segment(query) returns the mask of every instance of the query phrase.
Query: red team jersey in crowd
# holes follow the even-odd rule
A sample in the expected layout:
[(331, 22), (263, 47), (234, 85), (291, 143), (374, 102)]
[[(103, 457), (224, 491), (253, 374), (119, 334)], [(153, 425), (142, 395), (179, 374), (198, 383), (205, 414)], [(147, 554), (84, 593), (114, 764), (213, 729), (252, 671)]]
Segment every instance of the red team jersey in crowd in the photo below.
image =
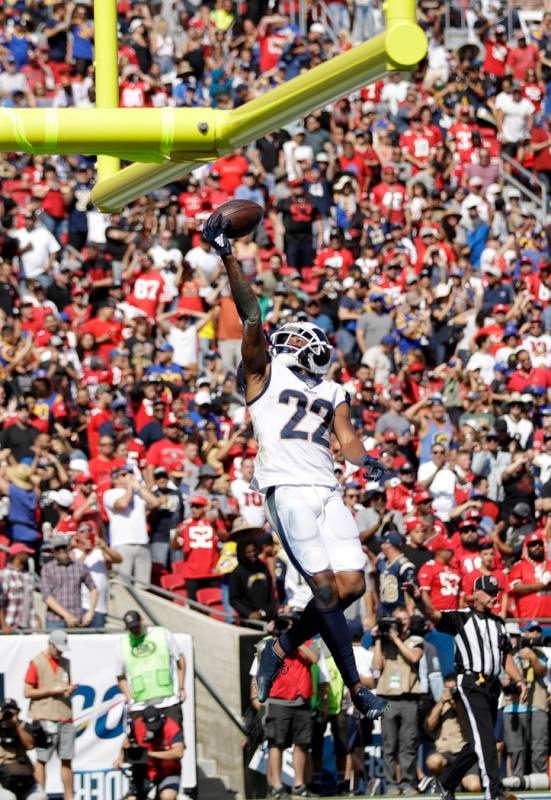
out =
[[(544, 561), (539, 563), (523, 558), (513, 566), (509, 574), (509, 588), (513, 589), (516, 583), (530, 584), (539, 583), (549, 584), (551, 580), (551, 561)], [(516, 609), (516, 617), (523, 619), (530, 619), (551, 617), (551, 591), (533, 592), (527, 595), (515, 597)]]
[(362, 102), (372, 102), (378, 104), (381, 100), (381, 96), (384, 85), (385, 85), (383, 80), (378, 80), (361, 89), (360, 95)]
[(95, 406), (90, 409), (88, 420), (87, 433), (89, 452), (91, 457), (98, 456), (100, 434), (99, 429), (104, 423), (114, 419), (113, 411)]
[[(462, 574), (461, 583), (461, 594), (466, 597), (473, 594), (474, 589), (474, 583), (477, 578), (487, 574), (478, 569), (476, 569), (470, 572)], [(508, 587), (508, 581), (502, 569), (496, 568), (491, 571), (491, 575), (495, 577), (497, 580), (501, 590), (497, 596), (496, 609), (502, 608), (501, 607), (504, 591), (506, 591)]]
[(429, 592), (432, 605), (439, 610), (456, 610), (459, 606), (459, 595), (461, 578), (458, 571), (435, 560), (430, 560), (421, 567), (418, 574), (419, 585), (421, 590)]
[(509, 51), (507, 44), (498, 42), (488, 38), (485, 40), (486, 50), (485, 59), (483, 65), (484, 72), (498, 77), (504, 77), (506, 64)]
[(388, 217), (389, 223), (403, 223), (405, 219), (404, 214), (404, 209), (407, 199), (407, 193), (405, 187), (397, 183), (391, 185), (381, 181), (372, 191), (370, 197), (371, 202), (377, 206), (383, 216)]
[(165, 283), (162, 274), (158, 271), (149, 271), (145, 273), (139, 273), (135, 278), (132, 291), (128, 298), (128, 303), (137, 308), (143, 311), (145, 315), (151, 319), (155, 318), (159, 305), (163, 302), (165, 287)]
[[(421, 162), (423, 166), (427, 165), (430, 157), (433, 153), (431, 144), (432, 136), (427, 135), (425, 131), (416, 131), (412, 129), (407, 129), (400, 137), (400, 145), (403, 155), (409, 155)], [(413, 170), (414, 174), (419, 171), (420, 167), (413, 165)]]
[(455, 142), (455, 150), (460, 161), (465, 164), (472, 162), (472, 158), (475, 151), (472, 138), (473, 132), (478, 129), (476, 125), (460, 121), (456, 121), (449, 129), (449, 138)]
[(185, 578), (198, 578), (208, 576), (214, 572), (218, 559), (218, 537), (215, 529), (206, 516), (196, 520), (189, 520), (182, 523), (177, 529), (178, 537), (181, 541), (185, 559)]
[(185, 447), (182, 443), (174, 442), (166, 438), (163, 438), (152, 445), (147, 451), (146, 458), (147, 464), (154, 467), (163, 467), (169, 471), (180, 471), (185, 460)]

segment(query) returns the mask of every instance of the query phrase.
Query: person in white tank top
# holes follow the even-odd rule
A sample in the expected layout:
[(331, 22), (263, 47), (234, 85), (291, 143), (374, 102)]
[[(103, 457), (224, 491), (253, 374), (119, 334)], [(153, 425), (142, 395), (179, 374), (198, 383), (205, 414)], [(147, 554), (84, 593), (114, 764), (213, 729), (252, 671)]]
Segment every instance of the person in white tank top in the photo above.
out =
[(246, 398), (258, 443), (258, 453), (255, 466), (255, 488), (264, 493), (267, 518), (278, 535), (291, 562), (307, 581), (314, 595), (297, 621), (275, 641), (271, 640), (261, 650), (256, 678), (259, 702), (264, 703), (286, 657), (312, 636), (320, 633), (331, 652), (351, 695), (352, 703), (371, 720), (380, 717), (389, 706), (362, 685), (356, 665), (344, 609), (365, 593), (364, 556), (355, 521), (343, 502), (334, 473), (334, 465), (330, 447), (330, 434), (335, 433), (344, 459), (365, 469), (370, 479), (379, 480), (386, 469), (367, 453), (351, 424), (347, 397), (342, 387), (324, 378), (331, 361), (331, 347), (322, 329), (309, 322), (286, 323), (273, 334), (267, 347), (258, 301), (232, 252), (231, 244), (225, 233), (221, 212), (217, 209), (204, 224), (203, 237), (220, 255), (227, 272), (232, 296), (243, 324), (242, 363)]

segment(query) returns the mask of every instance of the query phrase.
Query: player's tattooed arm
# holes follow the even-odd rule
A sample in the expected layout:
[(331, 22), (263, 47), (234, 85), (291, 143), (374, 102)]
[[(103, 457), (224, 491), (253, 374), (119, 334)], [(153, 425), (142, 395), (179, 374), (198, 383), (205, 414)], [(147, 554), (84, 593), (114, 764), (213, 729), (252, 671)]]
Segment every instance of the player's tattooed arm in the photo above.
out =
[[(213, 213), (203, 226), (203, 238), (212, 245), (224, 263), (228, 277), (231, 291), (237, 310), (244, 327), (242, 346), (243, 367), (246, 381), (252, 377), (260, 378), (262, 383), (266, 379), (269, 360), (266, 348), (266, 342), (263, 329), (260, 307), (249, 282), (243, 273), (238, 262), (233, 255), (231, 242), (225, 232), (226, 226), (223, 222), (220, 213)], [(252, 395), (256, 395), (257, 390), (262, 388), (262, 384), (251, 388)]]
[(263, 328), (260, 307), (249, 282), (243, 273), (237, 260), (231, 254), (222, 256), (229, 280), (231, 292), (239, 315), (244, 327), (242, 346), (243, 366), (246, 374), (265, 375), (269, 360), (266, 348), (266, 339)]

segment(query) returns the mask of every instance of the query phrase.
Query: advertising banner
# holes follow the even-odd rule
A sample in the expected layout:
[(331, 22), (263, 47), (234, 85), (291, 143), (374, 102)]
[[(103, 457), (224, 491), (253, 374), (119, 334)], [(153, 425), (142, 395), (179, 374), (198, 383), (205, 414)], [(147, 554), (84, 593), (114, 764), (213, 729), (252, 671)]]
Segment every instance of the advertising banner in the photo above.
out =
[[(118, 688), (114, 669), (115, 657), (121, 636), (126, 634), (69, 634), (70, 649), (66, 654), (71, 664), (71, 679), (77, 686), (72, 700), (73, 716), (77, 729), (76, 754), (73, 763), (75, 800), (120, 800), (127, 788), (127, 779), (121, 772), (113, 769), (113, 764), (119, 753), (125, 734), (126, 713), (124, 699)], [(38, 634), (27, 636), (0, 636), (0, 690), (4, 698), (14, 698), (22, 709), (21, 718), (27, 719), (28, 701), (24, 699), (24, 677), (30, 661), (47, 648), (47, 634)], [(192, 639), (188, 634), (175, 633), (174, 637), (185, 655), (186, 663), (186, 699), (183, 705), (185, 753), (182, 763), (182, 787), (191, 788), (196, 786), (196, 779), (194, 677)], [(47, 791), (51, 793), (61, 792), (59, 763), (56, 757), (47, 766)]]

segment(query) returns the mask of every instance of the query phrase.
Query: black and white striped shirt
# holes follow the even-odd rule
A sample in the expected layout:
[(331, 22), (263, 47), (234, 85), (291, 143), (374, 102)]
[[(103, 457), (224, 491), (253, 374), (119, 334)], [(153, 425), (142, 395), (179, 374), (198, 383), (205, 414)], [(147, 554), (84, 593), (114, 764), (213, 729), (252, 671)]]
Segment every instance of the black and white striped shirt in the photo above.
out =
[(458, 674), (469, 673), (481, 674), (487, 677), (497, 677), (500, 673), (505, 655), (511, 651), (511, 643), (505, 628), (505, 623), (500, 617), (492, 613), (481, 613), (471, 609), (467, 609), (459, 611), (443, 611), (441, 619), (436, 626), (437, 630), (453, 635), (455, 642), (455, 663)]

